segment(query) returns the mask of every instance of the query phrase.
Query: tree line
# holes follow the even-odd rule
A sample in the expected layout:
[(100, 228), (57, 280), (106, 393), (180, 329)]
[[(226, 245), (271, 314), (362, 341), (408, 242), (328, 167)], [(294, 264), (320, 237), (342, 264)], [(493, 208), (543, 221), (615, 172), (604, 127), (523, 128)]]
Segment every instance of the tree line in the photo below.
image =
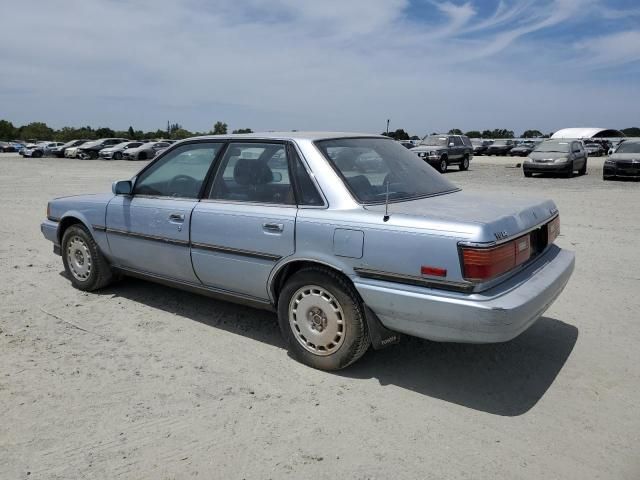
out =
[[(126, 130), (116, 130), (106, 127), (94, 128), (90, 126), (82, 127), (65, 127), (58, 129), (51, 128), (45, 122), (32, 122), (26, 125), (15, 127), (13, 123), (7, 120), (0, 119), (0, 140), (6, 141), (18, 139), (23, 140), (50, 140), (64, 142), (76, 139), (85, 139), (90, 140), (102, 138), (128, 138), (134, 140), (145, 140), (161, 138), (178, 140), (194, 136), (211, 134), (216, 135), (228, 134), (228, 124), (218, 120), (209, 132), (192, 132), (183, 128), (179, 123), (167, 122), (167, 128), (150, 131), (135, 130), (132, 125)], [(232, 133), (253, 133), (251, 128), (242, 128), (232, 131)]]
[[(53, 129), (43, 122), (33, 122), (16, 128), (10, 121), (0, 119), (0, 140), (12, 140), (16, 139), (27, 140), (42, 140), (67, 141), (78, 139), (84, 139), (88, 140), (113, 137), (118, 138), (128, 138), (136, 140), (144, 140), (160, 138), (178, 140), (194, 136), (211, 134), (216, 135), (223, 135), (228, 133), (228, 124), (218, 120), (209, 132), (192, 132), (183, 128), (179, 123), (167, 122), (167, 128), (148, 131), (136, 130), (131, 126), (126, 130), (115, 130), (106, 127), (94, 128), (90, 126), (82, 127), (64, 127), (60, 129)], [(513, 130), (503, 129), (463, 131), (457, 128), (449, 129), (448, 134), (466, 135), (470, 138), (485, 138), (494, 139), (515, 137)], [(399, 140), (418, 140), (422, 137), (409, 134), (402, 128), (390, 132), (382, 132), (383, 135)], [(549, 138), (553, 133), (546, 134), (534, 128), (523, 132), (520, 138)], [(620, 130), (627, 136), (634, 137), (640, 137), (640, 127), (631, 127)], [(253, 133), (251, 128), (239, 128), (230, 133)], [(434, 135), (439, 133), (433, 131)]]

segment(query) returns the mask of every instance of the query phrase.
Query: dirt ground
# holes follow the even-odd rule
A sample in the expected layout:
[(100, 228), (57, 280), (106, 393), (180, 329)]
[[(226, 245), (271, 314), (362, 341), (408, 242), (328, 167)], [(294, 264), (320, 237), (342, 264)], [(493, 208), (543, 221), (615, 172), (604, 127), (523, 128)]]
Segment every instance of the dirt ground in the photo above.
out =
[(559, 245), (577, 251), (576, 272), (562, 295), (531, 329), (509, 343), (494, 345), (441, 344), (413, 339), (379, 352), (371, 351), (353, 367), (338, 373), (318, 372), (293, 361), (282, 346), (274, 314), (229, 304), (137, 280), (125, 280), (99, 293), (86, 294), (71, 287), (58, 257), (39, 231), (48, 198), (109, 190), (112, 180), (130, 177), (142, 164), (64, 159), (24, 159), (14, 154), (0, 154), (0, 436), (0, 479), (148, 478), (153, 479), (213, 478), (496, 479), (640, 479), (640, 182), (602, 182), (602, 160), (591, 159), (588, 175), (571, 179), (524, 177), (513, 159), (474, 159), (470, 171), (446, 174), (466, 190), (552, 197), (558, 203), (563, 224)]

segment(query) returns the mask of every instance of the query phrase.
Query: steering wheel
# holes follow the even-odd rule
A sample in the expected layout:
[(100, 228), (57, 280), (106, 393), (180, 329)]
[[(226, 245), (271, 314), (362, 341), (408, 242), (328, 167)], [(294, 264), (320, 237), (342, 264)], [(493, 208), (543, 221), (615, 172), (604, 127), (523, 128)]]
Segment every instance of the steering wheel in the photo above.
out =
[(169, 181), (169, 189), (176, 197), (176, 193), (181, 194), (188, 192), (192, 186), (197, 186), (198, 181), (194, 178), (187, 175), (182, 174), (178, 175)]

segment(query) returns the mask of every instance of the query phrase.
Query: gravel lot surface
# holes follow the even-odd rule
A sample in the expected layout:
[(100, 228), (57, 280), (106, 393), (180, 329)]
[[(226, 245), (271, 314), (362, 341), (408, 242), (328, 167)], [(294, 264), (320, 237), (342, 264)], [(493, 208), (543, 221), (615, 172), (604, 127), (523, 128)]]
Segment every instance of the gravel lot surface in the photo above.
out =
[(63, 274), (62, 262), (38, 230), (50, 197), (109, 190), (112, 180), (130, 177), (143, 164), (63, 159), (24, 159), (14, 154), (0, 154), (0, 368), (0, 479), (148, 478), (153, 479), (196, 478), (345, 478), (630, 479), (640, 479), (640, 182), (602, 182), (602, 159), (591, 159), (588, 175), (574, 178), (524, 178), (520, 169), (510, 167), (522, 159), (475, 158), (468, 172), (451, 171), (447, 177), (467, 190), (553, 197), (560, 208), (562, 224), (561, 246), (577, 251), (577, 270), (563, 294), (532, 328), (510, 343), (495, 345), (441, 344), (412, 339), (380, 352), (370, 351), (354, 366), (337, 374), (315, 371), (291, 360), (282, 345), (274, 314), (220, 302), (138, 280), (125, 280), (101, 292), (89, 294), (73, 289)]

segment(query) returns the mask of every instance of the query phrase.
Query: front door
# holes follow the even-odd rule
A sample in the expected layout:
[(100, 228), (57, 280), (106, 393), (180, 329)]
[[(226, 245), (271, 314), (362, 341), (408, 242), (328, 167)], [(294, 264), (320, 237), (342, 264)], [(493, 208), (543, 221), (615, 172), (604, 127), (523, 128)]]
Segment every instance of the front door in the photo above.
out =
[(228, 145), (210, 189), (193, 211), (191, 229), (193, 267), (199, 279), (207, 286), (259, 299), (268, 299), (267, 282), (269, 275), (277, 261), (295, 251), (294, 234), (297, 209), (292, 183), (289, 177), (287, 149), (285, 143), (267, 142), (235, 142)]
[(223, 143), (204, 142), (179, 145), (138, 174), (132, 196), (117, 196), (108, 204), (106, 216), (107, 237), (114, 262), (119, 266), (150, 274), (191, 283), (199, 283), (193, 271), (190, 256), (190, 225), (192, 213), (197, 203), (208, 172)]

